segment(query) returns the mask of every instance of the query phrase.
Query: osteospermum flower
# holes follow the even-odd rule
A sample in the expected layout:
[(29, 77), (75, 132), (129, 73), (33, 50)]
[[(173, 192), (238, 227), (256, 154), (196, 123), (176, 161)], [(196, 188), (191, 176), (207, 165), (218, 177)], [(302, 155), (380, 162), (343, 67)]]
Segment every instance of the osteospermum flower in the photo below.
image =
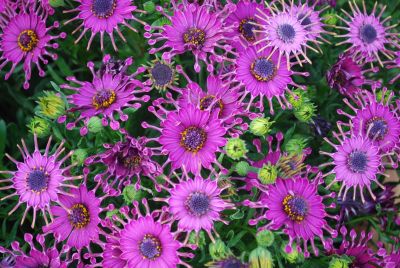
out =
[(215, 153), (220, 151), (220, 147), (224, 146), (226, 142), (224, 136), (227, 130), (221, 125), (221, 121), (209, 111), (203, 111), (189, 104), (176, 111), (169, 111), (166, 115), (164, 110), (160, 110), (158, 114), (154, 107), (148, 108), (162, 120), (161, 124), (161, 128), (155, 127), (143, 122), (141, 127), (148, 128), (153, 128), (161, 132), (161, 136), (156, 140), (163, 146), (159, 150), (168, 154), (168, 160), (164, 163), (163, 167), (171, 161), (172, 169), (184, 168), (194, 174), (199, 174), (202, 167), (213, 170), (212, 164), (216, 164), (223, 169), (216, 159)]
[(382, 242), (378, 242), (379, 249), (377, 253), (381, 258), (380, 263), (379, 261), (380, 267), (387, 268), (398, 268), (400, 261), (400, 251), (398, 247), (399, 243), (399, 238), (395, 237), (391, 238), (393, 239), (395, 243), (391, 245), (388, 249), (386, 249)]
[(15, 189), (15, 192), (2, 198), (1, 201), (14, 196), (20, 197), (15, 207), (9, 212), (9, 216), (14, 212), (24, 203), (27, 205), (21, 221), (23, 224), (28, 211), (32, 208), (33, 212), (32, 229), (35, 225), (37, 211), (42, 211), (44, 219), (48, 224), (46, 212), (49, 212), (51, 202), (60, 203), (59, 195), (68, 194), (65, 189), (77, 187), (68, 183), (74, 180), (83, 178), (80, 176), (70, 176), (68, 172), (77, 164), (73, 164), (63, 168), (63, 163), (72, 155), (72, 151), (67, 154), (59, 160), (59, 159), (65, 148), (63, 148), (64, 141), (58, 146), (54, 154), (49, 155), (51, 140), (50, 136), (47, 145), (43, 154), (40, 152), (36, 135), (34, 135), (34, 142), (35, 148), (32, 155), (28, 150), (24, 140), (22, 140), (22, 149), (18, 144), (17, 146), (22, 154), (23, 160), (22, 162), (16, 160), (7, 154), (6, 155), (17, 167), (17, 171), (0, 171), (0, 174), (8, 174), (13, 177), (0, 180), (0, 182), (7, 182), (12, 184), (1, 188), (0, 190)]
[[(141, 82), (135, 79), (136, 73), (128, 75), (123, 72), (119, 72), (115, 73), (113, 69), (110, 71), (104, 71), (101, 76), (96, 75), (93, 62), (89, 62), (87, 65), (91, 72), (93, 77), (92, 82), (86, 81), (82, 82), (73, 77), (67, 77), (67, 80), (79, 85), (73, 86), (66, 84), (59, 86), (62, 88), (72, 90), (77, 93), (67, 96), (68, 100), (74, 107), (69, 110), (69, 112), (79, 111), (80, 115), (75, 121), (67, 124), (67, 129), (71, 129), (75, 127), (77, 122), (82, 120), (85, 125), (79, 129), (82, 136), (87, 134), (88, 130), (87, 126), (90, 119), (95, 116), (101, 116), (103, 126), (109, 125), (114, 130), (120, 129), (120, 123), (115, 117), (118, 113), (120, 121), (125, 121), (129, 118), (123, 111), (123, 109), (129, 107), (136, 109), (142, 106), (139, 102), (146, 102), (151, 98), (147, 95), (137, 96), (137, 94), (141, 94), (149, 91), (150, 89), (143, 86)], [(124, 63), (125, 66), (130, 66), (132, 63), (132, 58), (127, 58)], [(112, 59), (108, 54), (103, 58), (103, 62), (108, 62)], [(62, 116), (57, 120), (60, 124), (66, 120), (66, 116)]]
[(60, 196), (59, 199), (61, 206), (52, 206), (50, 210), (54, 218), (54, 220), (47, 226), (43, 227), (43, 231), (46, 233), (53, 233), (57, 241), (65, 241), (68, 246), (73, 247), (79, 250), (84, 247), (89, 246), (90, 242), (98, 240), (99, 230), (98, 224), (100, 223), (99, 213), (103, 210), (100, 207), (101, 199), (95, 196), (95, 191), (89, 191), (83, 184), (77, 189), (72, 189), (70, 193), (73, 196)]
[(153, 198), (157, 201), (163, 201), (169, 204), (169, 211), (173, 216), (173, 220), (178, 220), (178, 228), (183, 231), (188, 232), (194, 231), (197, 235), (201, 230), (205, 230), (213, 241), (215, 241), (211, 232), (215, 231), (214, 224), (217, 220), (228, 224), (228, 223), (221, 218), (221, 213), (226, 209), (233, 208), (233, 204), (226, 201), (221, 198), (221, 194), (224, 189), (219, 187), (217, 180), (205, 179), (199, 176), (192, 179), (184, 175), (183, 178), (179, 178), (179, 183), (174, 183), (169, 179), (170, 187), (162, 187), (170, 193), (170, 196), (166, 198)]
[(239, 43), (245, 47), (249, 44), (254, 43), (259, 37), (259, 33), (254, 31), (261, 29), (254, 23), (259, 23), (261, 22), (259, 18), (260, 14), (260, 10), (266, 14), (270, 14), (268, 10), (264, 8), (264, 6), (260, 4), (255, 1), (240, 0), (236, 5), (236, 10), (227, 17), (225, 21), (225, 25), (238, 25), (232, 32), (225, 34), (233, 40), (236, 40), (235, 37), (239, 37)]
[(357, 63), (357, 61), (348, 53), (344, 54), (340, 54), (337, 61), (327, 73), (326, 76), (328, 83), (331, 88), (339, 91), (343, 95), (352, 98), (354, 98), (355, 95), (360, 93), (362, 88), (366, 85), (369, 85), (373, 88), (379, 87), (381, 82), (370, 80), (365, 76), (370, 72), (374, 72), (378, 71), (377, 68), (363, 69), (361, 65)]
[(236, 62), (237, 67), (235, 71), (236, 79), (242, 83), (245, 87), (246, 92), (250, 93), (251, 99), (250, 104), (256, 97), (260, 96), (259, 106), (262, 111), (263, 109), (263, 97), (265, 96), (268, 101), (271, 115), (274, 113), (272, 102), (273, 98), (276, 98), (283, 109), (292, 107), (285, 97), (285, 92), (290, 92), (289, 85), (305, 89), (305, 87), (297, 84), (292, 80), (292, 75), (299, 75), (308, 76), (308, 73), (304, 72), (296, 72), (286, 68), (286, 61), (290, 66), (290, 64), (285, 55), (282, 56), (279, 52), (268, 47), (260, 51), (261, 46), (252, 46), (244, 49), (239, 50)]
[[(104, 230), (104, 235), (107, 241), (101, 245), (104, 249), (103, 253), (99, 254), (93, 253), (89, 257), (103, 257), (98, 266), (109, 268), (138, 267), (147, 267), (151, 268), (162, 267), (166, 268), (182, 266), (191, 267), (181, 259), (187, 257), (192, 258), (194, 254), (180, 252), (179, 250), (188, 246), (183, 244), (178, 240), (180, 233), (171, 231), (171, 225), (162, 223), (167, 215), (163, 212), (151, 214), (146, 200), (144, 198), (142, 201), (146, 209), (146, 213), (143, 215), (140, 210), (138, 202), (134, 202), (135, 211), (131, 217), (129, 213), (129, 207), (124, 207), (120, 209), (122, 216), (114, 215), (112, 221), (108, 220), (103, 222)], [(117, 221), (120, 227), (116, 225)]]
[[(371, 143), (379, 148), (381, 152), (386, 154), (391, 163), (394, 168), (397, 168), (398, 164), (400, 139), (400, 118), (397, 111), (390, 106), (394, 95), (393, 91), (386, 95), (386, 88), (384, 88), (382, 92), (383, 96), (387, 96), (379, 101), (375, 91), (373, 94), (368, 91), (363, 91), (358, 100), (354, 105), (344, 98), (344, 101), (352, 110), (356, 114), (352, 115), (347, 113), (340, 109), (339, 108), (338, 113), (348, 116), (350, 120), (349, 124), (353, 126), (355, 134), (361, 132)], [(348, 124), (342, 123), (344, 125)]]
[(65, 38), (67, 34), (63, 33), (56, 35), (51, 35), (50, 32), (60, 26), (56, 20), (52, 26), (46, 26), (47, 23), (48, 13), (42, 11), (42, 7), (31, 5), (25, 9), (18, 9), (18, 13), (13, 9), (8, 9), (10, 14), (1, 21), (2, 27), (2, 32), (0, 36), (0, 49), (1, 53), (0, 62), (0, 70), (4, 68), (8, 63), (11, 63), (11, 69), (5, 76), (6, 81), (9, 78), (19, 64), (23, 61), (23, 69), (25, 73), (25, 80), (23, 85), (24, 89), (28, 89), (32, 71), (32, 65), (35, 64), (39, 71), (39, 76), (43, 77), (46, 74), (42, 67), (48, 63), (47, 57), (54, 59), (58, 58), (56, 54), (50, 52), (48, 48), (57, 49), (58, 45), (54, 40), (61, 38)]
[(389, 59), (390, 59), (394, 52), (388, 48), (391, 46), (398, 46), (398, 40), (394, 37), (399, 34), (390, 32), (398, 25), (386, 26), (384, 25), (389, 21), (390, 17), (383, 19), (382, 15), (386, 7), (383, 8), (379, 14), (376, 14), (377, 10), (377, 1), (369, 15), (366, 9), (365, 2), (363, 1), (362, 10), (358, 7), (356, 3), (349, 1), (349, 5), (351, 10), (351, 14), (346, 12), (346, 18), (338, 17), (346, 26), (336, 26), (336, 28), (345, 30), (347, 34), (337, 35), (337, 37), (347, 39), (337, 44), (339, 45), (344, 44), (350, 44), (349, 48), (346, 50), (359, 59), (360, 62), (369, 61), (378, 61), (382, 67), (383, 65), (382, 61), (379, 55), (379, 52)]
[(374, 182), (379, 186), (385, 188), (378, 182), (378, 174), (382, 174), (380, 170), (382, 163), (379, 147), (375, 146), (367, 137), (361, 135), (361, 132), (355, 133), (352, 131), (346, 135), (339, 124), (338, 125), (340, 132), (339, 134), (333, 133), (339, 142), (338, 146), (325, 137), (324, 140), (330, 144), (334, 149), (333, 153), (321, 152), (319, 153), (331, 157), (334, 161), (324, 163), (319, 167), (333, 166), (332, 170), (324, 174), (324, 177), (335, 173), (335, 177), (327, 187), (328, 188), (332, 186), (335, 182), (341, 182), (341, 187), (338, 195), (339, 197), (343, 196), (343, 200), (345, 200), (350, 189), (352, 189), (354, 200), (358, 191), (359, 191), (363, 202), (365, 202), (364, 194), (363, 192), (366, 187), (374, 200), (376, 198), (371, 189), (371, 183)]
[(78, 43), (85, 35), (89, 31), (91, 34), (87, 46), (87, 50), (89, 50), (95, 35), (100, 34), (100, 47), (102, 51), (104, 48), (104, 35), (108, 34), (115, 52), (118, 50), (114, 37), (114, 31), (117, 32), (119, 37), (125, 42), (127, 42), (120, 29), (122, 25), (137, 33), (137, 29), (133, 28), (129, 23), (130, 19), (145, 25), (146, 23), (137, 18), (133, 13), (144, 13), (144, 11), (138, 9), (131, 0), (74, 0), (79, 3), (79, 6), (71, 10), (64, 11), (64, 13), (80, 12), (76, 16), (65, 23), (66, 24), (77, 20), (81, 22), (79, 26), (73, 31), (73, 34), (84, 28), (75, 42)]
[(200, 71), (199, 59), (207, 64), (207, 69), (210, 73), (214, 69), (213, 62), (221, 62), (225, 56), (217, 54), (216, 48), (222, 48), (226, 53), (231, 51), (230, 46), (226, 45), (226, 39), (223, 35), (232, 28), (230, 27), (223, 27), (224, 12), (233, 7), (233, 4), (227, 4), (222, 11), (216, 12), (210, 11), (210, 5), (188, 4), (186, 1), (178, 5), (175, 0), (172, 2), (174, 12), (172, 16), (168, 15), (159, 5), (156, 9), (163, 14), (167, 19), (171, 21), (171, 25), (157, 26), (145, 26), (146, 32), (145, 37), (150, 39), (149, 44), (153, 46), (157, 43), (163, 43), (159, 47), (150, 49), (149, 53), (154, 54), (159, 51), (166, 50), (163, 54), (163, 59), (170, 60), (176, 55), (189, 51), (194, 55), (195, 59), (194, 68), (196, 72)]
[(30, 247), (29, 253), (25, 253), (20, 247), (19, 242), (15, 241), (11, 243), (12, 250), (6, 249), (0, 246), (0, 253), (5, 253), (12, 258), (11, 266), (3, 266), (6, 268), (12, 267), (21, 268), (31, 268), (44, 267), (57, 268), (55, 267), (63, 268), (67, 268), (70, 263), (70, 260), (65, 260), (61, 259), (61, 253), (64, 253), (58, 251), (55, 244), (51, 247), (46, 247), (45, 240), (45, 236), (41, 235), (37, 235), (36, 238), (37, 243), (40, 245), (40, 249), (36, 247), (33, 240), (33, 235), (29, 233), (24, 233), (24, 240)]
[(135, 184), (137, 189), (142, 188), (141, 183), (141, 177), (147, 177), (154, 181), (156, 181), (155, 177), (159, 175), (162, 171), (158, 163), (152, 160), (151, 158), (153, 154), (152, 149), (146, 146), (148, 141), (145, 137), (135, 138), (126, 135), (124, 141), (120, 141), (114, 144), (105, 144), (103, 145), (106, 151), (90, 157), (85, 160), (85, 165), (102, 164), (106, 166), (106, 170), (102, 173), (96, 174), (96, 179), (97, 177), (101, 180), (104, 191), (108, 192), (115, 187), (120, 192), (123, 186), (130, 184), (135, 176), (137, 180)]
[[(289, 235), (289, 241), (285, 249), (287, 253), (291, 253), (293, 241), (296, 240), (297, 245), (303, 245), (304, 256), (308, 257), (309, 253), (307, 248), (309, 243), (311, 244), (314, 254), (318, 256), (318, 250), (313, 242), (318, 236), (326, 249), (330, 246), (323, 234), (324, 230), (331, 234), (334, 238), (338, 233), (330, 227), (325, 218), (329, 216), (326, 209), (335, 205), (327, 206), (323, 203), (323, 199), (334, 197), (334, 193), (324, 196), (320, 196), (317, 191), (318, 184), (322, 182), (320, 173), (312, 182), (306, 177), (300, 177), (289, 179), (278, 179), (275, 184), (271, 185), (267, 190), (263, 190), (263, 194), (257, 202), (253, 202), (246, 200), (244, 204), (253, 208), (261, 208), (262, 212), (258, 218), (250, 220), (249, 224), (254, 225), (265, 219), (269, 220), (268, 224), (259, 228), (276, 230), (283, 228), (285, 234)], [(298, 247), (299, 252), (302, 249)]]

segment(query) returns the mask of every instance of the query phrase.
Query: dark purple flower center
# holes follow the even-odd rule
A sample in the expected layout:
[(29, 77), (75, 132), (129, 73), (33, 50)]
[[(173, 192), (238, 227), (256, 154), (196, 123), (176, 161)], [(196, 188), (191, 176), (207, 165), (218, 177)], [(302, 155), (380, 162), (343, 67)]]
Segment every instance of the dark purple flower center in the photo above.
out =
[(303, 18), (307, 15), (303, 13), (298, 16), (298, 20), (301, 21), (301, 25), (305, 27), (304, 28), (307, 30), (310, 30), (310, 26), (308, 26), (312, 23), (311, 22), (310, 16), (308, 16), (305, 18)]
[[(383, 140), (385, 136), (388, 132), (388, 125), (386, 121), (383, 118), (379, 117), (374, 117), (366, 122), (366, 130), (370, 139)], [(369, 133), (368, 131), (369, 129)]]
[(39, 193), (47, 189), (48, 180), (49, 176), (43, 171), (39, 170), (35, 170), (31, 172), (30, 173), (28, 176), (27, 182), (29, 189), (33, 191)]
[(96, 92), (92, 99), (92, 103), (96, 110), (103, 108), (108, 108), (112, 104), (114, 103), (116, 99), (116, 95), (114, 91), (112, 90), (104, 90), (104, 89)]
[(360, 37), (363, 42), (369, 44), (373, 43), (377, 38), (377, 32), (375, 28), (371, 25), (370, 24), (366, 24), (360, 27)]
[(200, 192), (195, 192), (190, 194), (185, 203), (185, 205), (188, 211), (192, 214), (199, 217), (204, 215), (205, 214), (209, 211), (210, 204), (210, 200), (208, 196), (204, 193)]
[(130, 149), (127, 155), (125, 156), (121, 153), (119, 157), (119, 160), (123, 163), (124, 167), (129, 168), (135, 168), (140, 166), (142, 160), (140, 156), (139, 157), (139, 153), (138, 149), (134, 148)]
[(253, 18), (242, 19), (239, 25), (239, 31), (242, 35), (247, 41), (251, 42), (255, 41), (255, 35), (253, 31), (253, 30), (257, 30), (260, 28), (255, 25), (252, 23), (256, 23), (256, 20)]
[(255, 79), (259, 81), (266, 82), (270, 81), (271, 80), (276, 76), (277, 72), (277, 68), (275, 64), (270, 60), (268, 60), (264, 57), (256, 59), (252, 64), (251, 63), (250, 70)]
[(202, 149), (207, 139), (207, 135), (205, 131), (201, 128), (193, 126), (191, 126), (187, 128), (182, 132), (181, 133), (181, 137), (180, 144), (188, 151), (195, 153)]
[(34, 31), (30, 30), (24, 30), (19, 34), (17, 43), (21, 50), (25, 52), (29, 52), (33, 50), (35, 48), (39, 41), (37, 34)]
[(289, 24), (282, 24), (278, 26), (277, 31), (277, 32), (279, 39), (285, 43), (293, 43), (296, 33), (296, 32), (293, 26)]
[(154, 236), (150, 234), (146, 234), (142, 240), (139, 244), (139, 249), (142, 256), (147, 259), (153, 260), (159, 257), (161, 254), (162, 249), (161, 244), (159, 239)]
[(346, 74), (342, 71), (340, 70), (339, 69), (335, 75), (334, 79), (338, 85), (339, 84), (342, 87), (344, 87), (346, 84), (348, 80)]
[(79, 229), (86, 227), (89, 223), (90, 221), (90, 217), (89, 212), (86, 206), (82, 204), (76, 204), (72, 206), (70, 210), (70, 214), (68, 216), (69, 219), (71, 224), (74, 228)]
[(365, 172), (366, 168), (367, 168), (368, 158), (366, 153), (365, 152), (356, 150), (356, 151), (351, 152), (348, 157), (347, 164), (349, 169), (353, 172), (357, 173), (361, 173)]
[(210, 109), (213, 111), (217, 108), (219, 108), (219, 115), (221, 115), (224, 107), (222, 100), (220, 99), (216, 101), (215, 100), (215, 96), (211, 95), (207, 95), (200, 100), (200, 108), (201, 110), (205, 110), (210, 107), (211, 104), (214, 103), (213, 107)]
[(308, 211), (308, 206), (306, 201), (302, 197), (290, 194), (289, 194), (283, 199), (282, 203), (284, 210), (290, 219), (294, 221), (299, 222), (303, 221)]
[(206, 36), (204, 31), (200, 29), (196, 28), (190, 28), (184, 33), (183, 37), (185, 44), (192, 46), (193, 48), (197, 48), (202, 46), (205, 42), (205, 38)]
[(111, 16), (112, 16), (116, 7), (116, 0), (93, 0), (92, 8), (92, 12), (96, 17), (101, 19), (110, 17)]
[(172, 83), (173, 77), (173, 72), (170, 66), (167, 65), (159, 62), (157, 62), (150, 71), (154, 82), (156, 86), (165, 86), (171, 83)]

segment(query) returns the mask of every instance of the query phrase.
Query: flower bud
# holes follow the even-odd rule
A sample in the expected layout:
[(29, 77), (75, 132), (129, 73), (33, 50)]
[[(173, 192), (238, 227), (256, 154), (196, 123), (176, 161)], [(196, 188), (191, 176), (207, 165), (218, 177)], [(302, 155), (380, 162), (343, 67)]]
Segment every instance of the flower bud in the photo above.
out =
[(334, 25), (332, 26), (336, 25), (336, 24), (338, 20), (336, 16), (336, 14), (332, 9), (332, 11), (325, 13), (323, 16), (325, 24), (330, 25)]
[(123, 200), (124, 198), (125, 203), (129, 205), (130, 203), (131, 205), (134, 200), (141, 200), (142, 196), (142, 191), (138, 190), (136, 190), (135, 185), (132, 184), (130, 185), (125, 186), (122, 192)]
[(306, 92), (303, 90), (298, 88), (291, 93), (293, 94), (289, 94), (288, 98), (288, 102), (291, 104), (294, 109), (296, 109), (302, 106), (304, 102), (309, 102), (309, 100), (306, 96)]
[(278, 170), (276, 166), (269, 163), (268, 164), (264, 164), (262, 168), (259, 169), (258, 174), (258, 178), (262, 184), (271, 184), (275, 182), (278, 176)]
[(296, 136), (287, 141), (284, 147), (286, 152), (287, 152), (291, 154), (302, 154), (304, 149), (307, 147), (307, 141), (308, 139), (301, 136)]
[(247, 152), (247, 150), (245, 142), (239, 138), (230, 138), (225, 146), (225, 150), (228, 156), (234, 160), (237, 160), (245, 156)]
[(146, 12), (151, 13), (153, 13), (155, 9), (155, 5), (152, 1), (147, 1), (149, 2), (145, 2), (143, 5), (143, 8)]
[(293, 264), (298, 263), (304, 261), (304, 257), (297, 249), (297, 247), (295, 243), (293, 243), (291, 248), (292, 248), (291, 252), (289, 253), (287, 253), (285, 247), (287, 245), (283, 244), (281, 247), (281, 253), (284, 258), (290, 263)]
[(43, 138), (49, 136), (50, 134), (51, 127), (50, 122), (45, 119), (38, 117), (36, 117), (36, 116), (32, 118), (28, 126), (30, 130), (31, 133), (35, 133), (39, 138)]
[(270, 118), (268, 118), (258, 117), (251, 121), (250, 126), (250, 132), (258, 136), (264, 136), (268, 134), (272, 125), (275, 122), (273, 121), (269, 121)]
[(273, 261), (271, 253), (266, 249), (262, 247), (257, 247), (257, 248), (253, 250), (250, 254), (249, 259), (249, 268), (271, 268), (275, 265), (273, 265)]
[(39, 105), (39, 113), (44, 116), (50, 119), (57, 119), (57, 118), (65, 113), (65, 104), (59, 93), (49, 92), (44, 92), (44, 96), (40, 97), (39, 97), (37, 102)]
[(219, 239), (214, 242), (216, 243), (212, 243), (209, 245), (209, 249), (210, 255), (213, 260), (221, 260), (226, 258), (229, 254), (229, 249), (222, 240)]
[(78, 165), (82, 165), (86, 159), (87, 157), (87, 151), (84, 149), (79, 149), (75, 150), (71, 158), (72, 162), (74, 163), (78, 163)]
[(351, 259), (347, 257), (348, 258), (344, 257), (339, 258), (333, 257), (329, 264), (328, 268), (348, 268), (351, 263)]
[(259, 232), (256, 234), (256, 239), (258, 246), (263, 247), (267, 247), (271, 246), (274, 242), (274, 236), (273, 232), (272, 232), (268, 230), (264, 230)]
[(306, 122), (306, 123), (311, 121), (311, 117), (312, 118), (315, 116), (316, 108), (313, 103), (309, 102), (305, 102), (307, 103), (304, 103), (298, 108), (294, 110), (294, 114), (297, 119), (302, 122)]
[(197, 235), (194, 231), (190, 233), (189, 240), (189, 244), (194, 244), (198, 246), (199, 248), (203, 248), (207, 243), (206, 244), (206, 240), (205, 236), (204, 231), (200, 231)]
[(237, 163), (235, 167), (236, 172), (241, 176), (246, 176), (249, 171), (250, 167), (249, 163), (244, 161), (241, 161)]
[(102, 121), (99, 117), (95, 116), (93, 117), (91, 117), (88, 123), (88, 128), (89, 132), (93, 133), (97, 133), (101, 131), (103, 128)]

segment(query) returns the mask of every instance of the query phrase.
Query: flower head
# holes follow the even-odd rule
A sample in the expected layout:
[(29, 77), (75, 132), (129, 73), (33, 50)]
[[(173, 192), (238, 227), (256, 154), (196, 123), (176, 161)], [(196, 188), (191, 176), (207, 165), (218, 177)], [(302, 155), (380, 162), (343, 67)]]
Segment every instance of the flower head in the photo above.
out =
[(114, 37), (114, 32), (115, 30), (124, 42), (127, 42), (120, 29), (122, 25), (137, 33), (138, 31), (127, 22), (133, 20), (144, 25), (146, 24), (135, 16), (133, 13), (142, 13), (145, 11), (138, 10), (131, 0), (74, 0), (79, 3), (79, 6), (71, 10), (66, 11), (66, 13), (79, 12), (75, 17), (67, 21), (65, 24), (78, 20), (81, 24), (72, 32), (74, 33), (83, 28), (75, 43), (77, 43), (84, 37), (87, 32), (91, 33), (87, 46), (87, 50), (89, 50), (95, 35), (100, 34), (100, 47), (102, 51), (104, 48), (104, 35), (105, 33), (109, 35), (112, 45), (115, 51), (118, 51)]
[(57, 118), (65, 113), (65, 105), (64, 101), (60, 95), (59, 93), (49, 92), (50, 91), (45, 91), (43, 96), (39, 97), (37, 102), (39, 105), (39, 113), (44, 116), (50, 119), (57, 119)]
[[(79, 85), (73, 86), (65, 84), (59, 87), (75, 91), (74, 94), (67, 96), (70, 103), (74, 105), (68, 112), (80, 111), (80, 115), (75, 121), (67, 124), (67, 129), (71, 129), (75, 127), (76, 123), (82, 120), (84, 122), (84, 126), (80, 128), (80, 135), (86, 135), (88, 131), (88, 124), (90, 119), (94, 116), (101, 116), (103, 126), (107, 126), (110, 120), (110, 127), (114, 130), (120, 129), (120, 122), (115, 119), (118, 113), (120, 121), (125, 121), (129, 118), (123, 111), (124, 108), (130, 107), (136, 109), (140, 107), (142, 101), (146, 102), (151, 98), (147, 95), (137, 96), (150, 90), (149, 88), (144, 87), (142, 83), (135, 79), (136, 73), (129, 75), (125, 74), (122, 67), (120, 72), (115, 73), (114, 69), (106, 70), (99, 77), (94, 71), (94, 63), (90, 61), (87, 65), (92, 73), (93, 79), (91, 82), (87, 81), (82, 82), (73, 77), (68, 77), (67, 80)], [(125, 66), (130, 66), (132, 63), (132, 58), (127, 58), (124, 63)], [(109, 62), (112, 58), (107, 54), (102, 61)], [(65, 121), (66, 116), (61, 116), (58, 121), (61, 122)]]
[(0, 70), (4, 68), (9, 63), (11, 63), (11, 69), (5, 76), (6, 81), (9, 78), (19, 64), (23, 61), (23, 69), (25, 73), (25, 81), (23, 85), (24, 89), (28, 89), (32, 71), (32, 66), (36, 65), (39, 71), (39, 76), (43, 77), (46, 74), (42, 67), (48, 63), (47, 56), (55, 60), (58, 56), (47, 49), (51, 48), (56, 49), (58, 45), (55, 40), (66, 37), (65, 32), (58, 35), (51, 35), (50, 32), (60, 26), (56, 20), (52, 26), (47, 26), (48, 13), (43, 11), (41, 6), (29, 5), (27, 8), (18, 9), (18, 14), (13, 8), (10, 15), (5, 17), (1, 24), (4, 24), (0, 38), (0, 50), (2, 54), (0, 58)]
[(1, 180), (1, 182), (8, 182), (12, 184), (1, 188), (2, 190), (11, 189), (15, 189), (15, 192), (2, 198), (2, 200), (15, 196), (19, 197), (18, 203), (9, 213), (9, 215), (16, 211), (21, 204), (27, 204), (23, 215), (22, 222), (24, 221), (28, 211), (32, 208), (34, 214), (32, 224), (32, 229), (35, 225), (37, 211), (42, 211), (45, 221), (48, 222), (46, 214), (49, 210), (52, 202), (60, 203), (59, 194), (68, 194), (65, 188), (76, 188), (76, 186), (69, 184), (71, 181), (82, 178), (82, 176), (69, 176), (69, 170), (76, 165), (74, 164), (64, 168), (62, 166), (65, 161), (71, 156), (73, 152), (69, 153), (61, 159), (59, 159), (64, 150), (63, 146), (64, 142), (60, 144), (52, 155), (49, 155), (51, 140), (50, 136), (47, 145), (43, 154), (40, 152), (36, 135), (34, 135), (34, 140), (35, 148), (32, 155), (28, 150), (24, 140), (22, 140), (22, 148), (18, 145), (23, 158), (22, 162), (16, 160), (7, 154), (6, 155), (17, 167), (17, 171), (0, 171), (0, 173), (6, 174), (10, 174), (12, 178)]

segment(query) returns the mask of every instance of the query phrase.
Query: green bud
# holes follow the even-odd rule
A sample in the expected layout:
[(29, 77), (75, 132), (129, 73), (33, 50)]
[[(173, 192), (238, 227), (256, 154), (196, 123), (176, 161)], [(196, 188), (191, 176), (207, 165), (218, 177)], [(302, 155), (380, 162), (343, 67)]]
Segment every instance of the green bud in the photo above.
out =
[(241, 176), (246, 176), (249, 171), (250, 167), (249, 163), (244, 161), (241, 161), (237, 163), (235, 167), (236, 172)]
[(101, 131), (103, 128), (102, 121), (99, 117), (95, 116), (93, 117), (91, 117), (88, 123), (88, 128), (89, 132), (93, 133), (97, 133)]
[(149, 13), (153, 13), (155, 9), (155, 5), (154, 2), (150, 1), (146, 2), (143, 5), (144, 10)]
[(303, 105), (299, 107), (300, 108), (294, 110), (294, 114), (297, 119), (302, 122), (306, 122), (304, 123), (310, 122), (311, 118), (312, 118), (315, 116), (316, 108), (313, 103), (309, 102), (305, 103), (303, 103)]
[(328, 12), (323, 15), (324, 20), (325, 24), (330, 25), (336, 25), (336, 24), (338, 20), (338, 19), (335, 12), (333, 10), (330, 12)]
[(55, 8), (57, 7), (61, 7), (65, 6), (65, 4), (64, 0), (49, 0), (50, 7), (51, 6)]
[(245, 141), (244, 141), (239, 138), (230, 138), (225, 146), (225, 150), (227, 155), (234, 160), (237, 160), (245, 156), (247, 152)]
[(329, 264), (328, 268), (348, 268), (352, 261), (351, 260), (351, 259), (346, 256), (344, 256), (340, 258), (333, 257)]
[(56, 119), (65, 113), (65, 104), (59, 93), (49, 92), (46, 91), (42, 97), (39, 97), (37, 102), (39, 105), (39, 113), (44, 116), (50, 119)]
[(270, 268), (274, 267), (274, 265), (271, 253), (266, 249), (262, 247), (257, 247), (257, 248), (253, 250), (250, 254), (249, 259), (249, 268)]
[(206, 242), (205, 234), (204, 231), (200, 231), (197, 235), (196, 232), (192, 231), (190, 234), (189, 238), (189, 242), (190, 244), (194, 244), (198, 246), (199, 248), (203, 248), (207, 243)]
[(126, 204), (133, 204), (131, 203), (135, 200), (140, 200), (142, 197), (142, 191), (138, 190), (136, 190), (135, 185), (132, 184), (130, 185), (125, 186), (122, 192), (122, 195), (124, 200)]
[(271, 184), (275, 182), (278, 176), (278, 170), (276, 166), (269, 163), (266, 165), (265, 163), (262, 168), (259, 169), (258, 174), (258, 178), (262, 184)]
[(36, 116), (32, 118), (28, 126), (30, 130), (31, 133), (35, 133), (39, 138), (43, 138), (49, 136), (50, 134), (51, 126), (49, 122), (45, 119), (38, 117), (36, 117)]
[(304, 257), (297, 249), (297, 247), (295, 243), (293, 243), (292, 246), (292, 251), (289, 253), (287, 253), (285, 249), (286, 245), (284, 243), (281, 247), (281, 253), (284, 258), (290, 263), (293, 264), (297, 263), (302, 262), (304, 261)]
[(229, 249), (222, 240), (219, 239), (214, 242), (216, 243), (211, 243), (209, 246), (209, 250), (211, 258), (214, 260), (222, 260), (229, 256)]
[(289, 94), (288, 98), (288, 102), (291, 104), (294, 109), (296, 109), (302, 106), (303, 103), (309, 102), (309, 100), (306, 96), (306, 92), (303, 90), (299, 88), (292, 92), (292, 94)]
[(291, 138), (289, 141), (286, 142), (285, 147), (285, 151), (289, 153), (296, 154), (302, 154), (304, 149), (307, 147), (307, 141), (308, 139), (301, 136)]
[(271, 246), (274, 242), (274, 236), (273, 232), (272, 232), (268, 230), (264, 230), (257, 233), (256, 238), (258, 246), (263, 247), (267, 247)]
[(71, 158), (73, 163), (78, 163), (78, 165), (82, 165), (86, 159), (87, 157), (87, 151), (84, 149), (78, 149), (76, 150), (75, 150)]
[(272, 125), (275, 122), (273, 121), (269, 121), (270, 119), (269, 117), (265, 118), (262, 117), (256, 118), (250, 122), (250, 132), (258, 136), (264, 136), (268, 134)]

